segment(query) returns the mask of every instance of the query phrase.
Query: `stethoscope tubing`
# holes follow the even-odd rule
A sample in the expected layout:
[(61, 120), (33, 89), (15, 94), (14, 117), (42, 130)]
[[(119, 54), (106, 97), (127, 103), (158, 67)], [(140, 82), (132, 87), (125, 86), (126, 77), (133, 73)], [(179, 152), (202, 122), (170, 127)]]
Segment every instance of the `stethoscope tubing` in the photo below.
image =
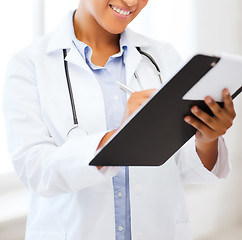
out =
[(71, 104), (73, 116), (74, 125), (78, 125), (78, 121), (76, 112), (74, 99), (71, 84), (69, 72), (68, 63), (65, 59), (65, 58), (67, 55), (67, 50), (65, 49), (63, 49), (64, 63), (64, 65), (66, 77), (69, 93)]
[(157, 64), (151, 55), (146, 52), (142, 51), (140, 47), (136, 47), (136, 48), (139, 52), (141, 54), (147, 57), (152, 63), (156, 68), (156, 69), (160, 74), (160, 70)]
[[(68, 62), (65, 59), (67, 55), (67, 49), (63, 49), (64, 65), (65, 72), (68, 88), (71, 105), (73, 116), (74, 127), (78, 126), (78, 120), (76, 112), (75, 104), (73, 94), (70, 78), (69, 70), (68, 66)], [(160, 70), (157, 64), (153, 58), (152, 56), (147, 53), (143, 51), (142, 51), (140, 47), (136, 47), (136, 48), (139, 52), (141, 54), (147, 57), (152, 63), (155, 66), (158, 73), (159, 78), (162, 84), (161, 74), (160, 76)], [(140, 80), (137, 73), (135, 72), (134, 76), (140, 83)]]

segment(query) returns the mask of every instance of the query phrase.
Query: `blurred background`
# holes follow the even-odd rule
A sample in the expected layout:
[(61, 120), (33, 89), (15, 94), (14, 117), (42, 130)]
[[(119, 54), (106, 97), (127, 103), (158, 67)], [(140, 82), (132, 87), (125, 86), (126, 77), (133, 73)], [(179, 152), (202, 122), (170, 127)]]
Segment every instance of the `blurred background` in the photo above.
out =
[[(185, 60), (197, 53), (218, 54), (222, 52), (228, 52), (242, 55), (242, 0), (150, 0), (147, 6), (130, 26), (135, 30), (148, 36), (164, 41), (172, 43)], [(242, 234), (242, 123), (242, 94), (234, 101), (237, 112), (237, 117), (232, 128), (225, 136), (231, 156), (232, 170), (228, 179), (212, 185), (203, 185), (185, 186), (186, 193), (192, 226), (194, 240), (242, 240)], [(1, 90), (0, 101), (1, 101), (6, 64), (13, 53), (21, 49), (42, 35), (53, 30), (69, 10), (76, 9), (79, 0), (51, 0), (47, 1), (41, 0), (9, 0), (1, 2), (0, 15), (0, 24), (1, 34), (0, 43), (1, 47), (0, 70), (0, 86)], [(0, 118), (0, 208), (0, 240), (24, 240), (26, 217), (28, 211), (29, 197), (27, 191), (15, 176), (8, 156), (3, 117), (1, 113)]]

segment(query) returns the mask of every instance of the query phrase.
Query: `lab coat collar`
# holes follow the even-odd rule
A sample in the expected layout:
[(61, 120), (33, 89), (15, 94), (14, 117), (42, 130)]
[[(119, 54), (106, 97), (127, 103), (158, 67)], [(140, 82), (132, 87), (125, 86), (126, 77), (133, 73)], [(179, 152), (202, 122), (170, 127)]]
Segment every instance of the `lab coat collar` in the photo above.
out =
[(91, 73), (91, 71), (87, 64), (85, 62), (81, 55), (78, 51), (73, 42), (73, 36), (74, 32), (73, 31), (73, 26), (70, 24), (73, 24), (73, 20), (72, 22), (74, 11), (70, 11), (60, 24), (57, 26), (56, 30), (52, 33), (47, 49), (47, 54), (50, 54), (56, 52), (54, 51), (59, 51), (63, 49), (67, 49), (67, 55), (65, 58), (65, 60), (82, 68)]
[(124, 32), (123, 31), (122, 35), (126, 35), (124, 37), (126, 40), (129, 47), (146, 47), (150, 46), (150, 44), (144, 37), (144, 36), (138, 34), (133, 31), (129, 28), (126, 28)]
[(61, 49), (70, 49), (73, 45), (72, 41), (72, 37), (70, 27), (70, 23), (73, 22), (69, 20), (72, 18), (73, 18), (74, 11), (70, 11), (67, 15), (57, 27), (51, 35), (47, 49), (47, 54), (50, 53), (54, 52)]

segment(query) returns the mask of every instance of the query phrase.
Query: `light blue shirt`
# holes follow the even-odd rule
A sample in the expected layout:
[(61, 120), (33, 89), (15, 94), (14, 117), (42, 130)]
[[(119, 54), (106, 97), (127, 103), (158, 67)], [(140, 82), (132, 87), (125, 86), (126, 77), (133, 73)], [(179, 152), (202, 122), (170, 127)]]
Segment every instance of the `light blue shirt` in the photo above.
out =
[[(100, 85), (103, 94), (105, 106), (106, 121), (106, 125), (108, 130), (112, 130), (118, 128), (121, 123), (126, 103), (126, 94), (116, 83), (117, 80), (125, 84), (126, 80), (124, 58), (127, 47), (126, 41), (125, 34), (123, 34), (120, 40), (120, 52), (110, 57), (105, 66), (103, 67), (94, 65), (91, 61), (92, 49), (87, 45), (76, 38), (73, 30), (73, 41), (76, 47), (90, 68)], [(129, 184), (129, 167), (120, 167), (118, 173), (113, 179), (114, 198), (115, 214), (116, 240), (131, 240), (131, 226), (130, 207)]]

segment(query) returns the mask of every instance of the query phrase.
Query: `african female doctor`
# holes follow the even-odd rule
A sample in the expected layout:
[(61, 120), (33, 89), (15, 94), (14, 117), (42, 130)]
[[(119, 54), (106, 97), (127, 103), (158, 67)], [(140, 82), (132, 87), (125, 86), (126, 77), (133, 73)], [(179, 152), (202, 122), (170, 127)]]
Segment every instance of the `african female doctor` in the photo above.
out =
[[(96, 152), (112, 135), (152, 94), (154, 90), (161, 87), (178, 68), (181, 63), (181, 59), (173, 47), (166, 43), (162, 43), (136, 33), (126, 27), (147, 4), (149, 0), (80, 0), (77, 10), (70, 12), (53, 33), (44, 36), (30, 46), (19, 52), (11, 59), (7, 73), (4, 101), (8, 138), (12, 162), (18, 176), (31, 193), (31, 199), (26, 231), (26, 240), (44, 239), (49, 240), (141, 240), (145, 239), (184, 240), (192, 239), (182, 183), (200, 183), (214, 181), (226, 177), (229, 172), (228, 153), (222, 136), (232, 124), (235, 114), (232, 100), (227, 88), (222, 92), (225, 108), (220, 108), (214, 100), (208, 96), (204, 100), (215, 116), (211, 117), (196, 106), (191, 107), (191, 111), (199, 120), (187, 115), (184, 120), (197, 129), (196, 135), (162, 166), (158, 167), (97, 167), (88, 165)], [(68, 87), (64, 61), (68, 66), (68, 72), (72, 88), (72, 96), (75, 101), (75, 110), (78, 125), (73, 123), (73, 112)], [(156, 69), (149, 59), (141, 55), (137, 47), (152, 56), (161, 70), (161, 84)], [(117, 80), (136, 91), (130, 96), (116, 84)]]

